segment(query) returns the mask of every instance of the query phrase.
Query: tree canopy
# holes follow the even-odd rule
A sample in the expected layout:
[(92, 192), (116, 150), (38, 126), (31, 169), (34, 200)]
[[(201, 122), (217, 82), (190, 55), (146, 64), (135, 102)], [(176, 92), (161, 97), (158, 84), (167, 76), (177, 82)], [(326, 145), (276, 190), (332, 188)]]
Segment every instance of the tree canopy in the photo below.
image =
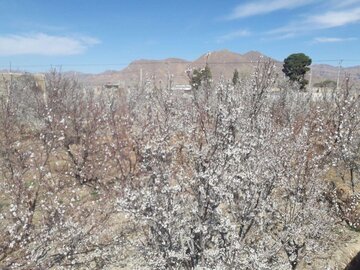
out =
[(335, 89), (337, 86), (337, 85), (336, 81), (330, 80), (329, 79), (316, 83), (314, 83), (314, 87), (323, 88)]
[(232, 81), (233, 85), (236, 85), (239, 81), (239, 73), (237, 69), (235, 69), (233, 75)]
[(282, 70), (289, 79), (294, 82), (298, 82), (300, 86), (300, 89), (305, 89), (305, 87), (308, 83), (308, 80), (305, 79), (305, 74), (310, 70), (309, 66), (311, 65), (312, 61), (308, 56), (303, 53), (296, 53), (288, 56), (284, 61), (283, 69)]
[(212, 76), (210, 68), (207, 64), (204, 68), (200, 69), (196, 69), (194, 70), (190, 79), (190, 85), (196, 89), (197, 89), (205, 82), (210, 82)]

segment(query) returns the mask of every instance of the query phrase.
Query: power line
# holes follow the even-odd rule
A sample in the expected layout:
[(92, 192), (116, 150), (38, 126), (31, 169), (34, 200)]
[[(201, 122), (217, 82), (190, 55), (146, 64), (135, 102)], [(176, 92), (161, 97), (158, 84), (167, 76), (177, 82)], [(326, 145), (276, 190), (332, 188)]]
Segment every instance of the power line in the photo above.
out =
[[(104, 67), (104, 69), (107, 67), (114, 67), (112, 70), (120, 71), (124, 74), (133, 74), (135, 70), (131, 70), (131, 67), (140, 68), (144, 67), (148, 65), (154, 65), (165, 66), (168, 70), (171, 64), (182, 64), (188, 68), (198, 67), (206, 65), (206, 62), (201, 61), (201, 62), (174, 61), (152, 60), (148, 60), (143, 62), (136, 62), (127, 63), (123, 62), (117, 63), (81, 63), (59, 64), (31, 64), (17, 65), (12, 63), (11, 67), (13, 71), (24, 71), (28, 70), (30, 72), (35, 69), (43, 71), (47, 69), (56, 69), (60, 70), (64, 68), (66, 69), (73, 68), (76, 72), (76, 68), (85, 67)], [(219, 62), (211, 62), (207, 64), (210, 66), (218, 65), (221, 66), (231, 65), (233, 66), (245, 64), (256, 64), (260, 61), (233, 61), (223, 62), (217, 61)], [(353, 59), (320, 59), (318, 60), (313, 60), (313, 64), (328, 63), (338, 63), (341, 61), (343, 64), (347, 62), (356, 62), (360, 63), (360, 58), (359, 60)], [(0, 69), (5, 69), (5, 70), (9, 68), (9, 64), (0, 64)], [(281, 64), (281, 61), (276, 63)], [(337, 65), (331, 64), (334, 66), (339, 66)], [(264, 60), (259, 62), (265, 62)]]
[[(164, 65), (175, 64), (194, 65), (207, 64), (205, 62), (170, 61), (152, 60), (148, 60), (143, 62), (135, 62), (127, 63), (123, 62), (117, 63), (82, 63), (60, 64), (19, 64), (19, 65), (12, 63), (13, 67), (33, 68), (40, 67), (70, 67), (93, 66), (119, 66), (150, 65), (157, 64)], [(208, 65), (225, 65), (246, 64), (255, 64), (259, 61), (232, 61), (222, 62), (209, 62)], [(338, 61), (347, 62), (360, 62), (360, 60), (354, 59), (321, 59), (317, 60), (313, 60), (313, 63), (326, 62), (340, 62)], [(2, 64), (0, 67), (4, 68), (8, 67), (8, 64)]]

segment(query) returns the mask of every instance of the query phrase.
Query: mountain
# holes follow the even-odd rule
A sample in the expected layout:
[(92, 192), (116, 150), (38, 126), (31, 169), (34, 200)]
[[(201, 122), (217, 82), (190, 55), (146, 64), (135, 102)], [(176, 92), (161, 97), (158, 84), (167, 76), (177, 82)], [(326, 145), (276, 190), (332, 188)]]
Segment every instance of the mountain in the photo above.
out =
[[(250, 51), (246, 53), (243, 56), (246, 60), (251, 61), (256, 61), (261, 58), (263, 57), (266, 58), (271, 58), (267, 56), (266, 56), (261, 53), (257, 51)], [(277, 62), (277, 61), (273, 59), (273, 60)]]
[[(157, 85), (167, 85), (170, 81), (174, 84), (187, 84), (189, 80), (186, 70), (197, 68), (201, 68), (208, 64), (211, 70), (214, 80), (218, 80), (222, 77), (226, 79), (231, 79), (235, 69), (239, 70), (240, 76), (245, 76), (251, 74), (258, 60), (265, 59), (271, 59), (277, 67), (276, 71), (281, 73), (282, 66), (282, 62), (271, 58), (256, 51), (250, 51), (244, 54), (241, 54), (224, 49), (219, 51), (210, 52), (202, 55), (193, 61), (189, 61), (178, 58), (169, 58), (161, 60), (150, 60), (144, 59), (133, 61), (125, 68), (119, 71), (112, 70), (97, 74), (79, 74), (79, 80), (85, 84), (95, 86), (99, 86), (107, 84), (118, 84), (122, 86), (133, 85), (150, 80)], [(330, 65), (318, 64), (312, 65), (312, 81), (313, 83), (328, 79), (336, 81), (338, 74), (338, 68)], [(360, 66), (341, 68), (341, 77), (343, 78), (345, 74), (349, 74), (352, 79), (356, 82), (360, 82)]]
[[(202, 55), (201, 57), (197, 59), (193, 62), (193, 66), (197, 68), (205, 66), (206, 62), (208, 64), (211, 70), (214, 79), (217, 80), (223, 77), (227, 79), (232, 78), (234, 70), (237, 69), (239, 73), (245, 75), (250, 74), (253, 70), (255, 65), (262, 55), (258, 52), (251, 51), (243, 55), (238, 53), (232, 52), (228, 50), (221, 50)], [(270, 59), (268, 56), (264, 58)]]
[(113, 83), (125, 85), (131, 85), (139, 83), (140, 81), (153, 80), (157, 82), (157, 84), (166, 83), (168, 82), (170, 78), (180, 83), (186, 83), (188, 80), (187, 76), (185, 72), (187, 68), (191, 65), (191, 62), (182, 59), (176, 58), (168, 58), (163, 60), (137, 60), (132, 62), (125, 68), (120, 71), (103, 73), (99, 74), (95, 74), (86, 78), (83, 82), (93, 85), (113, 84)]
[[(336, 82), (339, 71), (339, 67), (335, 67), (330, 65), (322, 64), (314, 64), (316, 65), (312, 65), (312, 69), (315, 82), (316, 81), (320, 81), (326, 79), (335, 80)], [(344, 76), (349, 76), (352, 81), (358, 83), (360, 82), (360, 66), (352, 66), (354, 67), (349, 67), (341, 68), (340, 71), (340, 79), (344, 79)]]

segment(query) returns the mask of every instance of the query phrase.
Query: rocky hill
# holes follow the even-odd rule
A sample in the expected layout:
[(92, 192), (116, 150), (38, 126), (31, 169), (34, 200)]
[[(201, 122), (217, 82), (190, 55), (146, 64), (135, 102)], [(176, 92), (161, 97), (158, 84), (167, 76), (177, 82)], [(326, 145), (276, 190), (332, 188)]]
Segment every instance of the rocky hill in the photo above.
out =
[[(77, 74), (79, 80), (88, 85), (93, 85), (98, 86), (107, 84), (132, 85), (137, 84), (141, 81), (151, 80), (158, 85), (167, 85), (170, 81), (174, 84), (187, 84), (189, 80), (186, 71), (193, 68), (199, 68), (204, 67), (206, 63), (210, 66), (214, 80), (218, 80), (222, 76), (227, 79), (231, 79), (233, 73), (236, 68), (239, 72), (241, 76), (249, 75), (259, 59), (271, 59), (271, 58), (256, 51), (251, 51), (244, 54), (241, 54), (227, 50), (221, 50), (204, 54), (193, 61), (189, 61), (177, 58), (169, 58), (162, 60), (148, 60), (144, 59), (131, 62), (127, 67), (119, 71), (112, 70), (97, 74)], [(336, 81), (338, 73), (338, 67), (322, 64), (314, 64), (312, 67), (313, 83), (328, 79)], [(360, 66), (341, 68), (341, 78), (344, 78), (345, 74), (349, 75), (354, 82), (360, 83)], [(274, 59), (272, 59), (275, 63), (277, 67), (277, 71), (281, 74), (282, 62)]]

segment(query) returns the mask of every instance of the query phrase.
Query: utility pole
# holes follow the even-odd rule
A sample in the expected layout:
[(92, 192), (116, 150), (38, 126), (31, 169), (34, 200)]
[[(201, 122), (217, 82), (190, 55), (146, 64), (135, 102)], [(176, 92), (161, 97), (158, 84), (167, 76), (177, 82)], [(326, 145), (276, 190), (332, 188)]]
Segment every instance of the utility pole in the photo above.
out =
[(209, 57), (210, 59), (211, 52), (208, 52), (206, 55), (206, 67), (208, 65)]
[(337, 81), (337, 89), (339, 89), (340, 85), (340, 79), (341, 67), (343, 60), (342, 58), (339, 62), (338, 70)]
[(11, 60), (9, 63), (9, 69), (10, 81), (10, 85), (7, 86), (7, 92), (6, 103), (8, 103), (10, 99), (10, 94), (12, 90), (13, 84), (13, 80), (11, 72), (12, 66)]
[(166, 62), (167, 66), (167, 86), (170, 91), (171, 89), (171, 82), (170, 73), (169, 66), (169, 62)]
[(142, 80), (143, 82), (142, 76), (143, 78), (143, 71), (141, 67), (140, 70), (140, 86), (142, 86)]
[(312, 75), (312, 69), (310, 65), (310, 71), (309, 86), (309, 90), (312, 91), (312, 77), (313, 73)]

